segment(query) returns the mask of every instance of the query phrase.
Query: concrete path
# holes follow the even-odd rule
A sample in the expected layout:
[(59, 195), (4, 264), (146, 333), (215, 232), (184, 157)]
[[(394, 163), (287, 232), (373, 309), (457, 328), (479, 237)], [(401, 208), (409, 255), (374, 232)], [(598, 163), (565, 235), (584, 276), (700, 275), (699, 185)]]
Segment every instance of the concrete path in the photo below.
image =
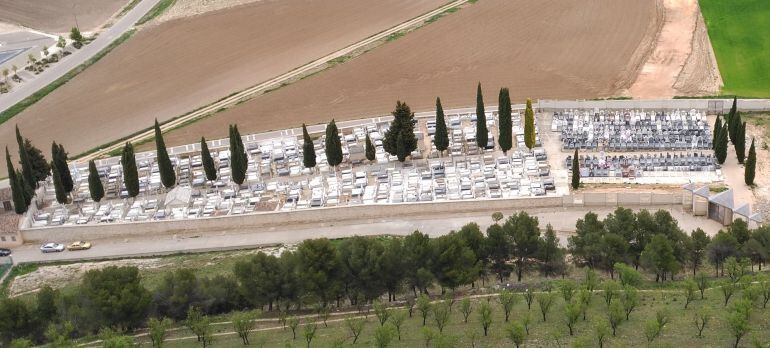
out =
[[(315, 224), (264, 229), (248, 233), (225, 233), (200, 235), (172, 236), (149, 236), (109, 239), (93, 241), (94, 247), (86, 251), (80, 251), (43, 254), (38, 249), (39, 245), (26, 245), (13, 249), (13, 256), (16, 263), (115, 258), (142, 256), (153, 256), (183, 252), (202, 252), (246, 248), (279, 243), (297, 243), (306, 239), (319, 238), (339, 238), (357, 235), (408, 235), (417, 229), (432, 236), (439, 236), (460, 228), (470, 222), (477, 222), (484, 232), (492, 222), (491, 217), (492, 211), (482, 213), (475, 213), (462, 215), (433, 216), (429, 218), (411, 217), (407, 219), (394, 218), (347, 222), (340, 224)], [(615, 209), (609, 208), (586, 208), (531, 209), (527, 211), (539, 218), (540, 226), (544, 229), (547, 224), (551, 224), (556, 231), (562, 245), (566, 247), (568, 237), (572, 234), (577, 219), (581, 218), (589, 211), (594, 211), (602, 218)], [(668, 209), (684, 231), (689, 232), (698, 227), (702, 228), (710, 235), (716, 234), (722, 226), (714, 221), (693, 216), (678, 209)], [(73, 242), (64, 238), (55, 242), (66, 243)], [(650, 206), (647, 210), (654, 211), (658, 209)], [(506, 216), (512, 212), (504, 211)]]
[(4, 111), (33, 94), (39, 90), (53, 82), (95, 55), (111, 44), (115, 40), (134, 27), (134, 24), (161, 0), (143, 0), (133, 8), (108, 29), (100, 34), (96, 39), (89, 44), (76, 51), (71, 55), (53, 65), (35, 78), (36, 79), (15, 86), (12, 92), (4, 95), (0, 96), (0, 112)]

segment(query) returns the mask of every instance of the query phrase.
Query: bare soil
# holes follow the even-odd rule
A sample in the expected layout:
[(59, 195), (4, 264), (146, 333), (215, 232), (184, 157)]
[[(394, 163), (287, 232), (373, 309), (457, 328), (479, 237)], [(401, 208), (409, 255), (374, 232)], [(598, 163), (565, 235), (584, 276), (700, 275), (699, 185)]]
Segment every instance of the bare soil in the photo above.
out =
[(168, 144), (190, 143), (203, 135), (210, 137), (224, 137), (227, 123), (237, 123), (243, 133), (297, 126), (301, 123), (322, 123), (334, 119), (350, 119), (390, 113), (397, 100), (404, 100), (415, 110), (433, 109), (436, 96), (441, 96), (444, 108), (474, 105), (476, 83), (480, 81), (485, 89), (486, 103), (495, 104), (498, 88), (508, 86), (513, 100), (520, 102), (527, 98), (592, 98), (613, 96), (620, 90), (629, 87), (646, 55), (637, 52), (641, 43), (656, 35), (660, 18), (654, 1), (614, 0), (576, 0), (524, 1), (483, 0), (336, 67), (259, 97), (226, 111), (170, 133), (166, 140)]
[(436, 8), (449, 1), (445, 0), (283, 0), (260, 2), (149, 26), (72, 80), (13, 119), (0, 125), (0, 147), (9, 144), (14, 154), (14, 125), (18, 124), (24, 135), (43, 149), (53, 140), (62, 143), (71, 154), (77, 154), (151, 126), (155, 118), (161, 121), (176, 117), (285, 72)]
[(91, 31), (101, 26), (114, 14), (127, 4), (128, 0), (0, 0), (0, 21), (16, 24), (50, 33), (65, 33), (75, 26), (76, 21), (82, 31)]
[(179, 18), (194, 16), (209, 12), (260, 1), (282, 1), (280, 0), (176, 0), (173, 6), (167, 10), (153, 21), (156, 23), (160, 23)]
[(697, 0), (660, 0), (664, 9), (664, 20), (662, 28), (653, 45), (654, 49), (645, 62), (640, 73), (629, 90), (623, 94), (642, 99), (669, 98), (679, 95), (710, 95), (717, 94), (722, 83), (708, 35), (698, 4)]

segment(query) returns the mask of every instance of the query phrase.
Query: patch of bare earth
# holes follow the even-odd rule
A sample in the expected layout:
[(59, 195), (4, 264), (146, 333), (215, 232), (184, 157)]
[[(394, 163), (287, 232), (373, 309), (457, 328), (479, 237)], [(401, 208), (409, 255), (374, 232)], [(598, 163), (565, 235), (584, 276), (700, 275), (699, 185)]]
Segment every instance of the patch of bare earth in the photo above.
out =
[(698, 4), (697, 0), (659, 0), (664, 8), (664, 22), (659, 34), (653, 44), (654, 49), (648, 57), (635, 81), (624, 94), (640, 99), (670, 98), (679, 95), (710, 95), (718, 93), (722, 83), (708, 35)]
[(160, 23), (175, 19), (199, 15), (204, 13), (242, 5), (260, 1), (283, 1), (281, 0), (176, 0), (173, 6), (153, 21), (156, 23)]
[(225, 137), (228, 123), (237, 123), (243, 133), (298, 126), (302, 123), (320, 123), (335, 119), (350, 119), (387, 114), (393, 109), (396, 100), (407, 101), (414, 111), (434, 109), (436, 95), (440, 96), (445, 108), (474, 105), (476, 83), (482, 82), (487, 103), (495, 103), (498, 89), (504, 86), (509, 87), (512, 98), (520, 102), (527, 98), (592, 98), (613, 96), (621, 89), (629, 88), (645, 55), (638, 52), (640, 45), (656, 35), (658, 15), (655, 2), (630, 0), (553, 0), (539, 1), (483, 0), (333, 68), (253, 99), (240, 105), (186, 127), (170, 132), (166, 139), (167, 144), (182, 144), (196, 141), (203, 135), (210, 137)]
[(131, 259), (96, 262), (88, 262), (60, 265), (51, 265), (41, 266), (35, 271), (15, 278), (11, 283), (9, 289), (9, 293), (10, 297), (14, 297), (24, 294), (36, 291), (47, 285), (56, 288), (60, 288), (72, 283), (80, 280), (86, 272), (105, 268), (109, 266), (135, 266), (141, 270), (150, 269), (154, 269), (164, 267), (167, 263), (162, 259), (154, 258), (152, 259)]
[(99, 27), (128, 3), (128, 0), (0, 0), (0, 21), (21, 25), (30, 28), (52, 33), (66, 33), (77, 24), (82, 31), (91, 31)]
[[(183, 19), (174, 20), (140, 30), (136, 35), (73, 79), (15, 117), (12, 121), (0, 124), (0, 147), (8, 145), (15, 152), (14, 127), (17, 123), (23, 134), (41, 147), (54, 140), (64, 145), (71, 154), (77, 154), (152, 126), (154, 118), (161, 122), (176, 117), (274, 77), (443, 5), (447, 0), (283, 0), (279, 1), (263, 1)], [(1, 166), (0, 178), (7, 170)]]

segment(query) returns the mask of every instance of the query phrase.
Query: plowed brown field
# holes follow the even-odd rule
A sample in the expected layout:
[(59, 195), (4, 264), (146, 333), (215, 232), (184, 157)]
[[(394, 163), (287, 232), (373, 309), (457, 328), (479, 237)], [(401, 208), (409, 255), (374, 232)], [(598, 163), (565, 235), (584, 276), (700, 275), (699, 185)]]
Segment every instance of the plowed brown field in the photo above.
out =
[(662, 19), (659, 4), (651, 0), (483, 0), (449, 16), (332, 69), (261, 96), (226, 111), (170, 133), (166, 138), (166, 144), (191, 143), (203, 135), (210, 138), (226, 136), (227, 123), (237, 123), (243, 133), (297, 126), (302, 123), (322, 123), (332, 119), (347, 119), (386, 114), (394, 108), (396, 100), (407, 101), (415, 111), (433, 109), (436, 96), (441, 96), (444, 107), (475, 105), (475, 84), (480, 81), (485, 89), (486, 103), (496, 104), (497, 90), (502, 86), (509, 87), (512, 98), (519, 102), (527, 98), (592, 98), (612, 96), (631, 85), (650, 50)]
[(0, 0), (0, 21), (18, 24), (35, 29), (53, 33), (59, 33), (68, 32), (75, 24), (75, 14), (77, 17), (77, 22), (82, 31), (90, 31), (100, 26), (123, 6), (127, 4), (129, 0)]
[(71, 154), (77, 154), (151, 126), (155, 117), (162, 121), (175, 117), (273, 77), (441, 6), (446, 0), (282, 0), (260, 2), (208, 13), (195, 17), (171, 21), (144, 29), (78, 76), (11, 120), (0, 125), (0, 147), (14, 143), (14, 125), (18, 123), (24, 135), (44, 149), (52, 140), (62, 143)]

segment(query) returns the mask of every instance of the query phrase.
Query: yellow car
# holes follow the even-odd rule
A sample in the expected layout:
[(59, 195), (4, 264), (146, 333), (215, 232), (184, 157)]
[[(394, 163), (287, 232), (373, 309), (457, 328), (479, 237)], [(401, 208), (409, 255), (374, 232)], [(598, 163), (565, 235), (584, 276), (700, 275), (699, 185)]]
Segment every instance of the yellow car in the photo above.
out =
[(92, 245), (91, 244), (90, 242), (80, 241), (76, 241), (71, 244), (66, 248), (71, 251), (80, 250), (85, 250), (90, 249)]

